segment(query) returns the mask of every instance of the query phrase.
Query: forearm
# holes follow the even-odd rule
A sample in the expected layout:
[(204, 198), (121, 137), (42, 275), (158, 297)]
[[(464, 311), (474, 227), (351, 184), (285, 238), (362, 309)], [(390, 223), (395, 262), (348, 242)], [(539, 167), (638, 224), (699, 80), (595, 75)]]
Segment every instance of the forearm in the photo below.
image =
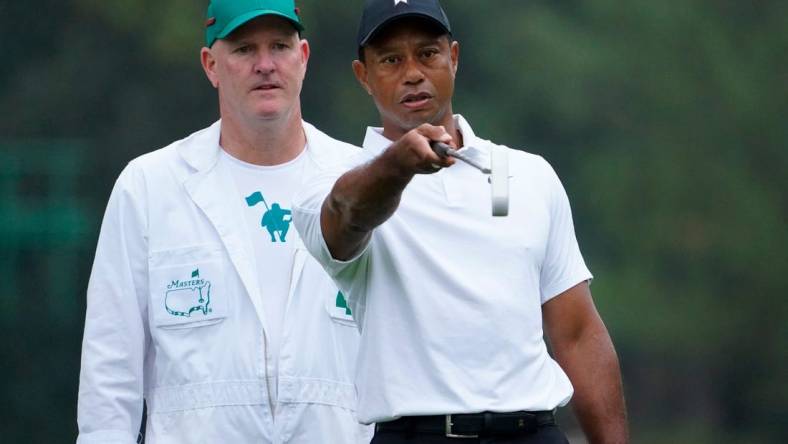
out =
[(323, 203), (321, 213), (321, 227), (327, 245), (333, 257), (342, 260), (352, 257), (366, 242), (374, 229), (388, 219), (398, 207), (402, 193), (414, 175), (396, 167), (396, 163), (390, 160), (391, 153), (386, 151), (370, 162), (351, 170), (340, 177)]
[(348, 260), (360, 251), (368, 241), (373, 230), (387, 220), (396, 211), (405, 188), (416, 174), (429, 174), (454, 164), (454, 160), (448, 156), (440, 156), (434, 152), (430, 146), (431, 141), (450, 143), (452, 138), (443, 127), (436, 127), (426, 123), (408, 132), (390, 146), (382, 153), (370, 162), (346, 173), (337, 180), (321, 207), (320, 226), (324, 240), (333, 258), (340, 260)]
[(555, 350), (556, 359), (568, 375), (575, 389), (575, 393), (572, 400), (572, 407), (590, 443), (619, 444), (628, 442), (628, 432), (625, 406), (618, 359), (608, 332), (600, 320), (598, 324), (588, 327), (586, 331), (571, 344), (567, 344)]

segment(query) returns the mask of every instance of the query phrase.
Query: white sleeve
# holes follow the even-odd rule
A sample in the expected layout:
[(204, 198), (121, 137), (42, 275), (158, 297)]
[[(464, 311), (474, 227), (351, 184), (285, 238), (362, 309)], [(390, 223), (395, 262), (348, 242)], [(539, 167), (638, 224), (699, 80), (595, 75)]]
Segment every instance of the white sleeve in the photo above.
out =
[[(363, 297), (366, 293), (367, 282), (366, 278), (369, 265), (369, 250), (371, 241), (366, 244), (354, 257), (348, 260), (338, 260), (331, 255), (324, 238), (320, 222), (320, 214), (323, 202), (332, 189), (335, 182), (348, 167), (343, 167), (331, 172), (327, 172), (308, 181), (294, 200), (292, 208), (293, 223), (309, 253), (313, 256), (344, 294), (353, 313), (354, 318), (360, 327), (363, 326), (366, 302)], [(359, 164), (363, 157), (359, 156), (354, 159), (353, 165)]]
[(353, 258), (346, 260), (337, 260), (331, 255), (323, 235), (320, 220), (320, 215), (323, 203), (333, 187), (337, 179), (345, 172), (367, 159), (366, 154), (361, 154), (334, 166), (329, 170), (325, 170), (308, 181), (295, 198), (292, 205), (293, 223), (308, 251), (317, 260), (330, 276), (335, 278), (344, 272), (349, 267), (353, 267), (365, 253), (368, 247), (368, 242)]
[(591, 280), (592, 276), (584, 261), (576, 238), (569, 200), (560, 180), (550, 165), (545, 162), (547, 170), (546, 178), (548, 182), (550, 215), (550, 225), (544, 260), (542, 265), (540, 277), (541, 303), (545, 303), (549, 300), (581, 282)]
[(147, 318), (147, 217), (144, 205), (144, 184), (141, 173), (130, 164), (121, 174), (110, 197), (103, 221), (87, 292), (87, 307), (82, 352), (78, 405), (78, 444), (129, 444), (136, 443), (142, 416), (143, 402), (143, 370), (146, 345), (150, 339)]

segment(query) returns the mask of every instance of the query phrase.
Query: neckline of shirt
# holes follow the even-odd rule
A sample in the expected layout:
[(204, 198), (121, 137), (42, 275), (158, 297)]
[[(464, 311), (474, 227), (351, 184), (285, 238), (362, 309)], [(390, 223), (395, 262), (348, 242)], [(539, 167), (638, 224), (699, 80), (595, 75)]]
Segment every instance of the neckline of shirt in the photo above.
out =
[[(463, 146), (458, 149), (458, 151), (482, 164), (488, 164), (490, 161), (489, 147), (487, 142), (477, 137), (473, 131), (469, 123), (459, 114), (454, 114), (454, 120), (458, 130), (462, 136), (463, 140)], [(383, 135), (383, 128), (377, 127), (368, 127), (362, 146), (364, 149), (369, 151), (373, 156), (377, 156), (387, 149), (394, 142)], [(459, 171), (466, 170), (465, 166), (461, 166), (457, 168), (444, 169), (432, 176), (441, 177), (445, 171)]]
[(294, 158), (286, 162), (274, 165), (259, 165), (250, 163), (237, 158), (229, 153), (220, 145), (219, 146), (220, 155), (233, 164), (243, 168), (255, 171), (271, 171), (288, 168), (300, 163), (306, 156), (307, 151), (309, 148), (309, 144), (307, 143), (302, 151)]
[[(375, 155), (379, 154), (394, 142), (383, 135), (383, 128), (369, 126), (362, 145), (366, 149), (372, 151)], [(462, 151), (469, 147), (478, 147), (477, 138), (470, 125), (460, 114), (455, 114), (454, 117), (455, 124), (463, 139), (463, 146), (457, 150)]]

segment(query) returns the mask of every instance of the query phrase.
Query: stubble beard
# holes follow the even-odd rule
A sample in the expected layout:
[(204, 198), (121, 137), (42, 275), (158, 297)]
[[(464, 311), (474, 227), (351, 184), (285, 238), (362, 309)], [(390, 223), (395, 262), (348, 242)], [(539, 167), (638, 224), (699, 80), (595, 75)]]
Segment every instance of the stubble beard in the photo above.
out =
[(399, 121), (405, 132), (412, 130), (424, 124), (429, 124), (435, 126), (443, 125), (443, 120), (447, 112), (444, 108), (435, 112), (435, 113), (422, 118), (414, 115), (411, 119), (407, 116)]

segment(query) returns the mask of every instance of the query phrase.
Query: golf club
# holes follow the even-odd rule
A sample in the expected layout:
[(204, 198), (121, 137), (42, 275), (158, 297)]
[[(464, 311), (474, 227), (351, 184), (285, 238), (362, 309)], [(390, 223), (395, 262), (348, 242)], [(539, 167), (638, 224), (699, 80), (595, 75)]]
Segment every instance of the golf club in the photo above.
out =
[(504, 149), (496, 146), (491, 147), (491, 160), (489, 168), (481, 165), (474, 160), (446, 144), (439, 142), (431, 142), (430, 146), (439, 156), (446, 157), (450, 156), (460, 160), (477, 169), (481, 172), (490, 176), (489, 181), (491, 185), (492, 216), (508, 216), (509, 198), (508, 155)]

